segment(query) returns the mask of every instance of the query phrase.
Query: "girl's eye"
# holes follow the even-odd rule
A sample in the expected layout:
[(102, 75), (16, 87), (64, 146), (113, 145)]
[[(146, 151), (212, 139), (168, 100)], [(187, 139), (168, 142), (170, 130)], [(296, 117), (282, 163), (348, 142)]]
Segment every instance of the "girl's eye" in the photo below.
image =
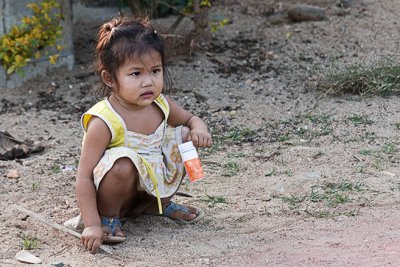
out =
[(161, 72), (161, 68), (156, 68), (158, 69), (154, 69), (153, 72), (155, 74)]
[(133, 76), (139, 76), (140, 74), (140, 72), (134, 72), (130, 74)]

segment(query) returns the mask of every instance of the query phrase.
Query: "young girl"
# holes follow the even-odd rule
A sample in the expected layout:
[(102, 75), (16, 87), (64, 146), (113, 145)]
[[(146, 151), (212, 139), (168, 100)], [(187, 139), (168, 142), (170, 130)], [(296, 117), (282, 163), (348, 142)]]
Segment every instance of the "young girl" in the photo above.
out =
[(82, 116), (81, 122), (85, 133), (77, 175), (76, 190), (81, 215), (68, 221), (64, 225), (75, 228), (84, 227), (81, 240), (85, 248), (95, 253), (103, 242), (121, 242), (126, 239), (121, 227), (120, 217), (142, 214), (161, 214), (172, 219), (193, 222), (197, 221), (205, 214), (198, 208), (179, 205), (169, 200), (177, 191), (185, 174), (183, 164), (177, 148), (178, 144), (191, 140), (196, 147), (211, 147), (211, 136), (204, 121), (181, 108), (169, 98), (160, 93), (171, 84), (164, 62), (165, 47), (162, 39), (147, 19), (137, 19), (127, 16), (118, 16), (100, 27), (96, 52), (96, 66), (102, 82), (97, 92), (105, 97)]

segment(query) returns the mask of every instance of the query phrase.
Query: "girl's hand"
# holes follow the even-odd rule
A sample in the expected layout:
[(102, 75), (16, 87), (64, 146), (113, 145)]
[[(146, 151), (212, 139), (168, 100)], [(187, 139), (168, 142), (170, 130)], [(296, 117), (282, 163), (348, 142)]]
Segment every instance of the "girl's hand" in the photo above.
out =
[(189, 128), (190, 130), (189, 134), (188, 141), (192, 141), (195, 147), (210, 147), (212, 144), (212, 140), (211, 135), (208, 130), (207, 126), (203, 120), (196, 116), (191, 116), (189, 120), (188, 120), (186, 124)]
[(95, 254), (102, 243), (103, 233), (102, 227), (100, 226), (93, 226), (89, 227), (86, 227), (83, 232), (81, 236), (81, 241), (84, 246), (88, 251), (89, 249), (91, 253)]
[(189, 141), (191, 140), (196, 147), (209, 147), (213, 144), (212, 143), (211, 135), (206, 128), (200, 127), (199, 128), (195, 128), (190, 130), (189, 137)]

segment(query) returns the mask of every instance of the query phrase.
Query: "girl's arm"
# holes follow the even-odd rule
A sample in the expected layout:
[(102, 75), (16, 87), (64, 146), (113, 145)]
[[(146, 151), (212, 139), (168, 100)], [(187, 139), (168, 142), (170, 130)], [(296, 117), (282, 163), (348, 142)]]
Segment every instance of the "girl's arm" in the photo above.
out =
[(168, 97), (166, 97), (168, 101), (170, 108), (170, 113), (168, 119), (168, 124), (174, 127), (181, 125), (187, 126), (190, 130), (189, 136), (189, 140), (191, 140), (195, 146), (200, 147), (210, 147), (212, 144), (211, 134), (209, 132), (206, 123), (200, 118), (185, 110), (181, 107), (176, 104), (173, 100)]
[(95, 253), (102, 241), (103, 234), (100, 217), (98, 211), (96, 197), (96, 191), (93, 179), (93, 170), (102, 156), (111, 138), (111, 132), (103, 121), (97, 117), (93, 117), (89, 122), (82, 149), (77, 173), (76, 188), (77, 200), (84, 223), (85, 229), (82, 235), (82, 242), (86, 248)]

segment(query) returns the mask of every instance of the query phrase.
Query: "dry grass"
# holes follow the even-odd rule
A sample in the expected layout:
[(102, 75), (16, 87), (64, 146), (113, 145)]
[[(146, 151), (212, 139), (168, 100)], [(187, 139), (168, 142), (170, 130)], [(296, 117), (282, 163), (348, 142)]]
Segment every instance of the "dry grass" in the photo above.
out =
[(365, 65), (353, 65), (343, 70), (339, 70), (329, 74), (322, 78), (317, 85), (317, 89), (324, 91), (327, 94), (335, 95), (344, 94), (356, 94), (365, 96), (374, 95), (381, 95), (386, 96), (400, 93), (400, 65), (395, 64), (392, 60), (382, 60), (381, 62), (374, 64), (363, 66)]

